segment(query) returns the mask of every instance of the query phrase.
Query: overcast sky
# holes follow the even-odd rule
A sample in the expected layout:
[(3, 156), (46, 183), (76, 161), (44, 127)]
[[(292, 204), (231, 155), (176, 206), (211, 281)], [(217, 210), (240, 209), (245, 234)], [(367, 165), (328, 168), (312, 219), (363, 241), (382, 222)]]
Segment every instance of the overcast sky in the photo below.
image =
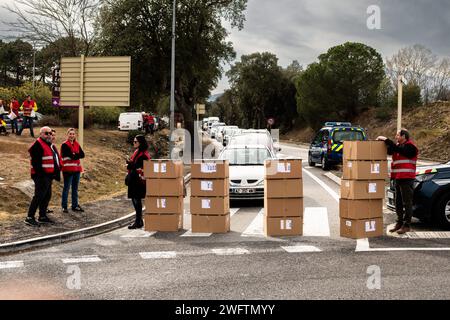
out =
[[(230, 29), (230, 35), (228, 40), (233, 42), (238, 61), (243, 54), (267, 51), (274, 53), (279, 59), (279, 64), (284, 67), (296, 59), (305, 67), (316, 60), (318, 55), (324, 52), (331, 47), (349, 41), (361, 42), (371, 46), (378, 50), (385, 59), (400, 49), (417, 43), (425, 45), (435, 53), (442, 56), (450, 56), (450, 0), (264, 0), (249, 0), (246, 12), (246, 22), (243, 30)], [(381, 30), (368, 30), (367, 25), (368, 16), (367, 10), (370, 5), (377, 5), (381, 11)], [(228, 79), (224, 76), (213, 93), (222, 93), (228, 86)], [(12, 0), (0, 0), (0, 4), (15, 2)], [(5, 11), (0, 8), (0, 17), (4, 19)], [(230, 66), (224, 66), (227, 71)]]

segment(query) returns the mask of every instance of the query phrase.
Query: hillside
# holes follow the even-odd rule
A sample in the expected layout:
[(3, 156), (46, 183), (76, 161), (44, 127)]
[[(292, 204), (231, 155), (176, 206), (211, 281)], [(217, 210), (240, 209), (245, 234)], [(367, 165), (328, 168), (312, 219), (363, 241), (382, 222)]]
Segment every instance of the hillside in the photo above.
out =
[[(408, 129), (420, 150), (421, 159), (429, 159), (443, 161), (450, 161), (450, 102), (440, 102), (425, 106), (421, 106), (410, 110), (403, 110), (402, 126)], [(372, 108), (358, 116), (352, 123), (360, 125), (366, 129), (370, 139), (375, 139), (378, 135), (383, 135), (393, 139), (395, 135), (397, 123), (396, 110), (393, 110), (389, 120), (380, 120), (376, 118), (377, 109)], [(315, 132), (309, 128), (304, 128), (295, 130), (283, 136), (282, 139), (289, 140), (296, 142), (309, 143), (314, 136)]]

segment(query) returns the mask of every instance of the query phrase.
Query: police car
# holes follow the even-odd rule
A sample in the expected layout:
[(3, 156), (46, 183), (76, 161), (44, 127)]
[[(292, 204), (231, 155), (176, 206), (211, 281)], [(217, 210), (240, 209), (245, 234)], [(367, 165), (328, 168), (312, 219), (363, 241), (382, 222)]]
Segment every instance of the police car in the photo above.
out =
[[(450, 229), (450, 162), (446, 162), (448, 163), (435, 166), (423, 166), (417, 167), (416, 177), (414, 185), (413, 212), (413, 216), (424, 221), (433, 221), (446, 229)], [(395, 211), (395, 188), (392, 181), (390, 187), (387, 192), (388, 208)]]
[(317, 164), (321, 164), (322, 170), (327, 170), (334, 165), (342, 164), (343, 146), (343, 141), (363, 141), (367, 140), (367, 135), (364, 129), (358, 126), (352, 126), (352, 124), (348, 122), (326, 122), (323, 128), (317, 133), (310, 146), (308, 154), (308, 164), (313, 167)]

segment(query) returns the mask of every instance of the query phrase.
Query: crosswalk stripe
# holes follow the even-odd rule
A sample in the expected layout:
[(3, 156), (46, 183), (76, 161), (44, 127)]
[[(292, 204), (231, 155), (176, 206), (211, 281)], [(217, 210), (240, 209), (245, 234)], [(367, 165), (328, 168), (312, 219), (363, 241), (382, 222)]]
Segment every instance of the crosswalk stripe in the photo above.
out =
[(212, 252), (217, 255), (239, 255), (250, 254), (250, 253), (247, 249), (239, 248), (215, 248), (217, 249), (212, 249)]
[(133, 230), (124, 235), (121, 236), (121, 238), (147, 238), (152, 236), (157, 233), (155, 232), (157, 231), (147, 232), (149, 231), (139, 230)]
[(7, 269), (20, 268), (24, 266), (24, 265), (23, 261), (7, 261), (3, 262), (0, 262), (0, 269)]
[(96, 255), (92, 255), (90, 256), (84, 256), (78, 257), (66, 258), (62, 259), (62, 262), (65, 264), (87, 263), (101, 262), (101, 259)]
[(263, 220), (264, 216), (263, 215), (264, 209), (261, 209), (249, 225), (244, 231), (241, 235), (243, 237), (264, 237), (263, 226)]
[(330, 237), (330, 231), (328, 219), (328, 213), (326, 207), (322, 207), (316, 208), (306, 207), (304, 213), (304, 217), (303, 236), (320, 237)]
[(314, 246), (304, 245), (298, 245), (296, 246), (282, 246), (282, 247), (286, 252), (291, 253), (295, 253), (314, 252), (319, 252), (323, 251)]
[(162, 252), (143, 252), (139, 253), (142, 259), (169, 259), (176, 258), (177, 254), (175, 251), (166, 251)]

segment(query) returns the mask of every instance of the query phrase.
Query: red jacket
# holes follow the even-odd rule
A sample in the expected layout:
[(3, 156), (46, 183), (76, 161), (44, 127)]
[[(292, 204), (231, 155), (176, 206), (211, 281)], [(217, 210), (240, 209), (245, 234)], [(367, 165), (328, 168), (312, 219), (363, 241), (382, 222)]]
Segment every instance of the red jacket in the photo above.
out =
[(17, 116), (19, 116), (19, 111), (20, 105), (18, 101), (16, 99), (15, 101), (11, 101), (10, 108), (11, 108), (11, 112), (12, 112)]
[(35, 101), (33, 100), (25, 100), (22, 104), (21, 108), (19, 109), (23, 110), (24, 114), (23, 115), (27, 117), (31, 117), (32, 110), (37, 111), (37, 105)]
[[(82, 168), (80, 159), (74, 160), (70, 157), (65, 157), (63, 158), (62, 159), (62, 171), (65, 172), (82, 172)], [(75, 140), (73, 144), (68, 140), (64, 143), (64, 144), (68, 146), (70, 148), (71, 152), (73, 155), (78, 154), (80, 154), (80, 147), (79, 143)], [(62, 145), (61, 148), (62, 150)]]
[[(408, 158), (398, 153), (394, 153), (392, 156), (391, 173), (391, 179), (415, 179), (416, 175), (416, 166), (418, 158), (418, 153), (412, 158)], [(408, 140), (405, 144), (410, 144), (417, 148), (412, 141)]]

